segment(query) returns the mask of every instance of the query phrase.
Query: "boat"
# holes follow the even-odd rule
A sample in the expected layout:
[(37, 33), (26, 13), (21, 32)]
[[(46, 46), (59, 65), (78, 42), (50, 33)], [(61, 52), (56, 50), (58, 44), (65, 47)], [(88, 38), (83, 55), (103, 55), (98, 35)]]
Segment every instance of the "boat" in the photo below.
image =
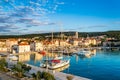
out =
[(39, 66), (42, 67), (54, 70), (55, 69), (68, 65), (70, 61), (70, 59), (66, 60), (50, 60), (46, 61)]
[(64, 58), (62, 56), (58, 56), (53, 59), (55, 60), (59, 60)]
[(91, 56), (91, 52), (88, 50), (80, 50), (77, 54), (77, 55), (82, 56), (88, 57)]
[(59, 72), (64, 70), (68, 68), (69, 68), (70, 65), (68, 65), (70, 64), (66, 65), (62, 67), (52, 70), (53, 74), (55, 72)]
[[(69, 64), (70, 63), (70, 59), (66, 60), (65, 59), (64, 61), (62, 56), (57, 56), (52, 59), (50, 59), (46, 57), (47, 59), (42, 62), (44, 63), (40, 64), (40, 67), (42, 67), (54, 70), (55, 69), (62, 67)], [(53, 42), (53, 31), (52, 33), (52, 44)], [(51, 52), (52, 52), (53, 55), (53, 48)], [(59, 50), (63, 52), (62, 53), (64, 52), (61, 50)], [(62, 35), (62, 34), (61, 33), (61, 35)]]
[(12, 54), (11, 54), (6, 58), (9, 60), (14, 61), (18, 61), (18, 57)]

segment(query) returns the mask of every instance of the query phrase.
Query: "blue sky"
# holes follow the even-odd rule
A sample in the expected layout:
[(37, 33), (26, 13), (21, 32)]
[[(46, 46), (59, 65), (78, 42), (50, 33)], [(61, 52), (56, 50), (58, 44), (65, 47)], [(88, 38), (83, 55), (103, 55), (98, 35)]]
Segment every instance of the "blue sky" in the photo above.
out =
[(1, 0), (0, 3), (0, 34), (17, 34), (36, 33), (56, 31), (73, 31), (86, 32), (90, 32), (116, 30), (120, 30), (120, 0)]

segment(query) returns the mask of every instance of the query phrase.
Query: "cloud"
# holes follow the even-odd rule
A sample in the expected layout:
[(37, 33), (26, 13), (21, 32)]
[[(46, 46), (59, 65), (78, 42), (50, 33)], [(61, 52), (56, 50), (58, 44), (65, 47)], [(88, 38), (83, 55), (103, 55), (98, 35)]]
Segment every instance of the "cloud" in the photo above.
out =
[(11, 23), (11, 19), (10, 21), (11, 18), (8, 16), (4, 16), (0, 17), (0, 23)]
[(17, 27), (13, 25), (0, 25), (0, 32), (10, 32), (15, 29), (17, 29)]
[(54, 10), (56, 11), (58, 7), (58, 5), (55, 5)]
[(57, 2), (57, 4), (58, 4), (62, 5), (66, 3), (62, 2)]
[(120, 24), (120, 21), (115, 21), (117, 22), (113, 22), (113, 24)]
[(35, 19), (29, 18), (22, 18), (17, 21), (19, 23), (30, 23)]
[(91, 26), (84, 27), (87, 28), (97, 28), (104, 27), (108, 27), (108, 25), (95, 25)]
[[(40, 27), (44, 25), (44, 26), (55, 25), (56, 25), (56, 22), (52, 22), (48, 17), (46, 18), (47, 15), (52, 13), (56, 11), (58, 9), (59, 5), (64, 4), (64, 2), (57, 2), (57, 0), (51, 0), (53, 1), (47, 0), (25, 0), (27, 1), (21, 0), (0, 0), (0, 34), (1, 32), (4, 33), (2, 32), (9, 33), (17, 33), (16, 31), (26, 31), (30, 30), (26, 28), (31, 27)], [(13, 30), (15, 31), (12, 31)]]
[(0, 6), (0, 10), (1, 9), (4, 7)]
[(43, 22), (35, 20), (34, 20), (30, 23), (37, 26), (44, 25), (55, 25), (56, 23), (44, 21)]
[(41, 6), (41, 4), (30, 1), (29, 3), (32, 5), (39, 6)]
[(30, 23), (31, 24), (26, 26), (28, 27), (39, 26), (39, 27), (42, 26), (52, 25), (56, 25), (56, 23), (52, 22), (48, 22), (44, 21), (42, 22), (35, 20), (34, 20)]

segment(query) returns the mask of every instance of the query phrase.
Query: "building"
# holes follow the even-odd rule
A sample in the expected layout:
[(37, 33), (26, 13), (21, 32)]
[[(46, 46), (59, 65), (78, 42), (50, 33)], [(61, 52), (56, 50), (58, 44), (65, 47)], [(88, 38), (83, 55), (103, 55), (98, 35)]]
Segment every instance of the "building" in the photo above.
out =
[(83, 46), (88, 46), (93, 45), (97, 45), (97, 40), (93, 38), (87, 38), (83, 40), (82, 43)]
[(19, 53), (30, 52), (30, 46), (28, 42), (26, 41), (21, 41), (21, 43), (20, 41), (18, 45), (13, 45), (12, 48), (12, 53)]
[(7, 51), (11, 52), (12, 50), (12, 46), (14, 45), (18, 45), (18, 40), (16, 39), (10, 39), (6, 40)]
[(18, 53), (29, 52), (30, 50), (30, 46), (28, 42), (20, 42), (18, 45)]
[(120, 47), (120, 41), (118, 40), (110, 40), (103, 42), (103, 47)]
[(73, 42), (73, 46), (78, 46), (79, 44), (79, 40), (78, 39), (74, 39)]
[(30, 49), (31, 51), (35, 51), (35, 41), (31, 41), (30, 44)]
[(77, 31), (75, 34), (75, 38), (78, 39), (79, 35)]
[(36, 41), (35, 44), (35, 51), (42, 51), (44, 48), (43, 43), (39, 41)]
[(0, 52), (7, 52), (6, 40), (0, 40)]

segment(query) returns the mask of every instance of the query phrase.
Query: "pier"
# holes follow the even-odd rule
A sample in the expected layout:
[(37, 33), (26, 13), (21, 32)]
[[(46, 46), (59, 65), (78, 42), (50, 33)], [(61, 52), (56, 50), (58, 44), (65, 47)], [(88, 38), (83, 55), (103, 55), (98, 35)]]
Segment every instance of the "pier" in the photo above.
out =
[[(61, 72), (55, 72), (51, 70), (46, 69), (35, 66), (28, 64), (27, 65), (31, 67), (31, 69), (29, 73), (32, 74), (32, 73), (36, 73), (38, 71), (44, 72), (43, 71), (49, 72), (55, 76), (56, 80), (67, 80), (66, 76), (67, 78), (68, 75), (72, 75), (70, 74), (69, 74)], [(74, 77), (73, 80), (91, 80), (87, 78), (86, 78), (73, 75), (72, 76)]]

